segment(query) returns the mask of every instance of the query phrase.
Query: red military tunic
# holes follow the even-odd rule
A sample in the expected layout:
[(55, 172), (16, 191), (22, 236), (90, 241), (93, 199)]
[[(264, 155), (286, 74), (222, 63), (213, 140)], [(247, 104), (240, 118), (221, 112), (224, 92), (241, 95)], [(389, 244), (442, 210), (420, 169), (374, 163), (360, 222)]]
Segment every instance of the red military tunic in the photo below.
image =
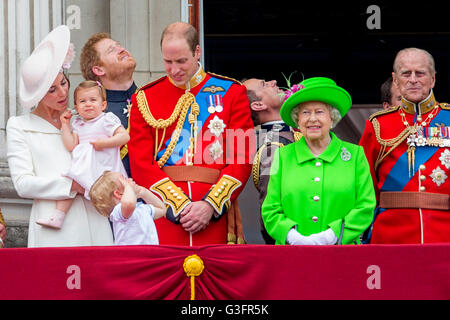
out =
[[(450, 242), (450, 212), (448, 208), (449, 204), (450, 182), (450, 164), (449, 137), (450, 115), (449, 104), (437, 104), (432, 93), (429, 97), (417, 106), (402, 99), (402, 106), (379, 112), (373, 115), (367, 120), (365, 130), (360, 141), (363, 147), (370, 166), (377, 197), (378, 206), (372, 230), (371, 243), (417, 243)], [(422, 114), (422, 120), (417, 118), (417, 111), (419, 106)], [(414, 133), (414, 123), (421, 124), (415, 126), (419, 131)], [(403, 192), (400, 196), (397, 192)]]
[[(248, 100), (245, 87), (233, 80), (204, 72), (201, 68), (190, 82), (190, 90), (200, 108), (196, 120), (189, 121), (195, 108), (191, 101), (182, 104), (186, 89), (178, 87), (166, 76), (139, 89), (132, 98), (132, 107), (130, 115), (130, 140), (128, 144), (132, 176), (136, 183), (152, 190), (162, 198), (168, 208), (166, 218), (155, 220), (160, 244), (189, 245), (197, 245), (227, 243), (227, 218), (223, 216), (242, 190), (250, 175), (254, 146), (254, 136)], [(190, 202), (204, 200), (214, 207), (214, 215), (206, 229), (192, 235), (184, 230), (178, 222), (180, 213)], [(162, 169), (169, 167), (185, 167), (191, 166), (216, 169), (219, 174), (214, 184), (199, 182), (172, 181)], [(183, 121), (183, 111), (172, 116), (177, 106), (190, 105)], [(178, 125), (181, 132), (178, 138), (175, 129)], [(189, 148), (195, 144), (195, 151)]]

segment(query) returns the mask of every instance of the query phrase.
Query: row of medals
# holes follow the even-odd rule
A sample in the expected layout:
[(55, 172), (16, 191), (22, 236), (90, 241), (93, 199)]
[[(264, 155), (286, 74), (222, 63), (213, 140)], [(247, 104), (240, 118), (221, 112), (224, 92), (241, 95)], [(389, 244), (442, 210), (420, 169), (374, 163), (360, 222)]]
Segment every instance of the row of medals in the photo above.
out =
[[(424, 126), (426, 126), (426, 121), (422, 121), (421, 116), (418, 116), (417, 120), (419, 124), (415, 123), (414, 126), (410, 127), (410, 134), (407, 141), (408, 146), (413, 147), (429, 146), (440, 147), (450, 147), (450, 139), (442, 137), (440, 130), (440, 127), (436, 127), (435, 134), (431, 134), (429, 137), (425, 137), (424, 132)], [(430, 114), (430, 120), (432, 116), (433, 118), (433, 114)], [(433, 128), (429, 128), (430, 132)]]

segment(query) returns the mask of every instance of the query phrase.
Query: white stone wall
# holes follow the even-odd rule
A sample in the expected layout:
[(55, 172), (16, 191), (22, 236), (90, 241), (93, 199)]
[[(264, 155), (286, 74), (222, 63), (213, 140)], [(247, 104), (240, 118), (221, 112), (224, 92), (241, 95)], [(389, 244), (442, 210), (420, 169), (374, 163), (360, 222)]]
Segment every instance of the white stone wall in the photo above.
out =
[(6, 139), (5, 132), (7, 120), (12, 116), (22, 114), (23, 110), (18, 103), (17, 93), (20, 68), (23, 62), (30, 54), (36, 45), (55, 27), (64, 23), (71, 27), (71, 41), (76, 46), (77, 56), (68, 75), (72, 84), (71, 94), (82, 78), (79, 65), (79, 55), (82, 47), (89, 37), (96, 32), (109, 32), (112, 38), (122, 43), (133, 55), (138, 63), (134, 77), (137, 85), (141, 86), (164, 75), (159, 43), (161, 32), (167, 24), (182, 19), (182, 7), (187, 5), (186, 0), (23, 0), (0, 0), (0, 207), (8, 225), (7, 246), (26, 246), (26, 232), (32, 200), (18, 198), (12, 184), (6, 159)]
[[(181, 0), (97, 0), (93, 1), (79, 0), (66, 0), (66, 7), (75, 6), (80, 7), (81, 17), (79, 27), (71, 30), (72, 41), (77, 49), (77, 57), (70, 72), (70, 78), (73, 89), (82, 79), (79, 64), (79, 54), (84, 44), (93, 33), (100, 32), (108, 32), (114, 40), (118, 41), (133, 54), (137, 62), (134, 78), (138, 87), (158, 78), (164, 74), (160, 50), (160, 35), (166, 25), (170, 23), (181, 19)], [(68, 12), (66, 19), (71, 18)]]

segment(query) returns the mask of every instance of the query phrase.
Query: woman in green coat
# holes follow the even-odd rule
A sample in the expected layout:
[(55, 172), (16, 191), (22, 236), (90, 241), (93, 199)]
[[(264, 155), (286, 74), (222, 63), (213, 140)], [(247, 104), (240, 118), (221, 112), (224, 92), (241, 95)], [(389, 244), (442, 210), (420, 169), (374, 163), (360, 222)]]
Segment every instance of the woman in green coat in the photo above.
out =
[(347, 113), (352, 103), (350, 95), (331, 79), (319, 77), (304, 80), (298, 85), (294, 85), (287, 93), (287, 98), (280, 111), (282, 119), (289, 125), (300, 129), (304, 136), (300, 140), (277, 150), (271, 169), (271, 175), (265, 200), (262, 206), (262, 217), (268, 233), (276, 240), (276, 244), (319, 245), (346, 244), (360, 243), (360, 235), (371, 225), (376, 201), (369, 166), (362, 147), (341, 140), (330, 130)]

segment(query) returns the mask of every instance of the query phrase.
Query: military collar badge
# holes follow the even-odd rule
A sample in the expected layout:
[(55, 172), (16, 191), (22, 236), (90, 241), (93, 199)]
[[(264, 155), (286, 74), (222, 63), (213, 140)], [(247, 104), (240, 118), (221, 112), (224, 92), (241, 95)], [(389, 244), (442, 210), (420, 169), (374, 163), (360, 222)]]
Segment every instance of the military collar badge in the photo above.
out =
[[(422, 101), (418, 103), (414, 103), (407, 100), (403, 97), (402, 96), (401, 103), (401, 107), (404, 111), (405, 112), (411, 114), (417, 114), (419, 117), (423, 114), (427, 113), (433, 109), (433, 108), (437, 103), (434, 96), (433, 92), (432, 90), (427, 98), (426, 98)], [(419, 122), (422, 120), (418, 120)]]

